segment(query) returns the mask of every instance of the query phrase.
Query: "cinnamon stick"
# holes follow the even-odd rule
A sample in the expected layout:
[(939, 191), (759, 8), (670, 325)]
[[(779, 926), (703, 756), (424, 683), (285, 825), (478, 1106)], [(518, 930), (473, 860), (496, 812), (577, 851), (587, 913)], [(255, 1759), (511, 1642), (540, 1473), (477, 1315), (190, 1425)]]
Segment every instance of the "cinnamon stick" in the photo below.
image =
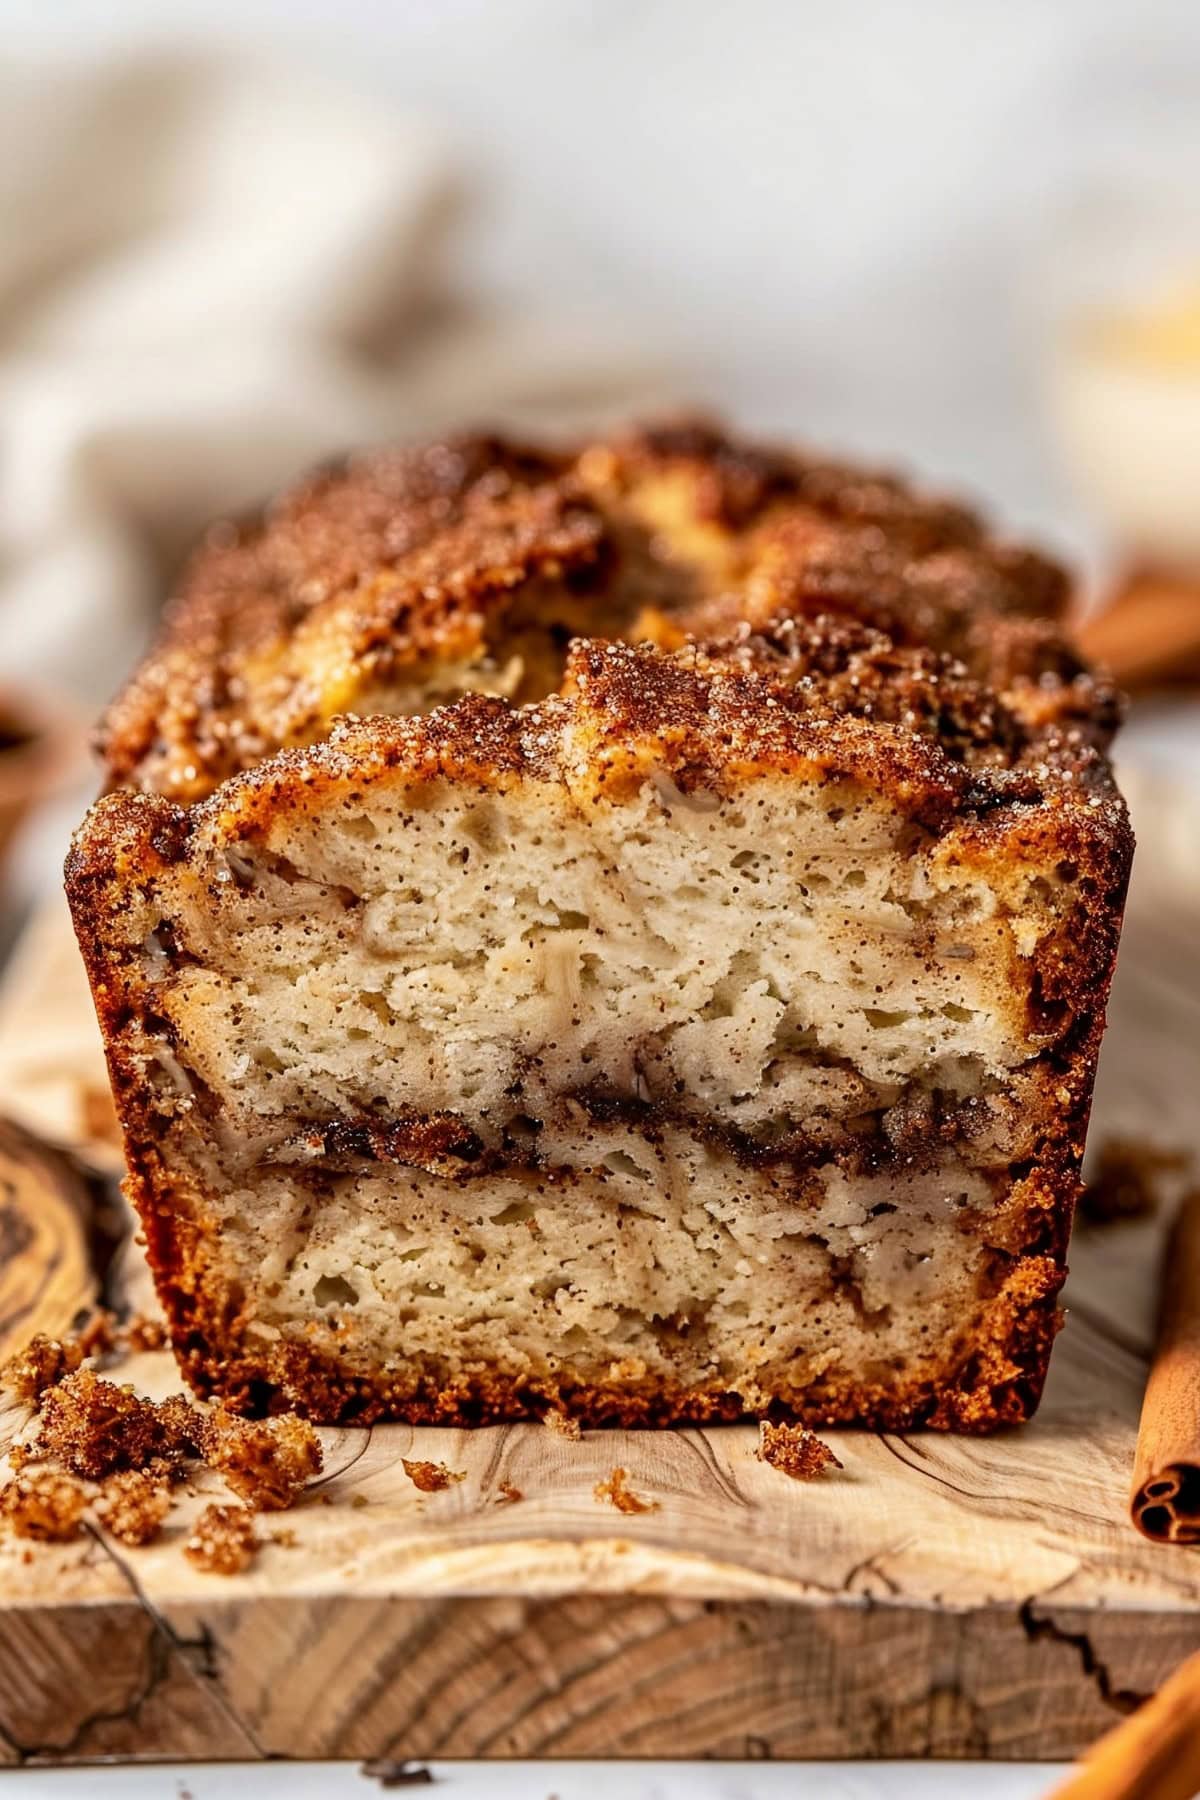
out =
[(1200, 1654), (1196, 1654), (1171, 1675), (1158, 1692), (1090, 1749), (1079, 1771), (1054, 1790), (1050, 1800), (1191, 1800), (1200, 1790)]
[(1076, 623), (1076, 636), (1087, 659), (1105, 666), (1128, 688), (1141, 688), (1163, 682), (1184, 682), (1200, 680), (1200, 577), (1180, 577), (1156, 571), (1134, 571), (1102, 610)]
[(1184, 1196), (1167, 1241), (1163, 1264), (1157, 1344), (1143, 1402), (1130, 1501), (1133, 1523), (1147, 1537), (1160, 1543), (1187, 1544), (1200, 1542), (1200, 1189)]

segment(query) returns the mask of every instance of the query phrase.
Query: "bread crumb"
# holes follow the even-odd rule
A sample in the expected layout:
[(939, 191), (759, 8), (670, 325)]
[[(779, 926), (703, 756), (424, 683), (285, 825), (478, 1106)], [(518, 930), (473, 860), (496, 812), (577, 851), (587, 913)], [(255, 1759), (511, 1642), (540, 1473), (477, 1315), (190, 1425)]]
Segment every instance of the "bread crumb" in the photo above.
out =
[(659, 1502), (639, 1496), (627, 1487), (628, 1470), (619, 1466), (613, 1468), (607, 1480), (597, 1483), (594, 1489), (594, 1496), (599, 1501), (611, 1503), (617, 1510), (625, 1514), (639, 1514), (659, 1510)]
[(204, 1459), (248, 1505), (261, 1512), (288, 1509), (311, 1478), (320, 1472), (324, 1459), (314, 1426), (292, 1412), (261, 1421), (243, 1419), (220, 1405), (206, 1419), (201, 1446)]
[(269, 1540), (277, 1546), (288, 1549), (297, 1547), (299, 1541), (296, 1531), (289, 1527), (278, 1527), (268, 1533)]
[(524, 1499), (523, 1491), (507, 1480), (501, 1480), (498, 1485), (498, 1489), (494, 1504), (499, 1505), (514, 1504)]
[(359, 1492), (355, 1492), (351, 1497), (350, 1504), (353, 1509), (361, 1509), (366, 1507), (370, 1504), (367, 1496)]
[(795, 1480), (806, 1481), (814, 1479), (828, 1468), (842, 1469), (843, 1465), (828, 1446), (814, 1433), (802, 1425), (761, 1421), (759, 1429), (760, 1440), (757, 1455), (760, 1460)]
[(580, 1441), (582, 1434), (579, 1421), (558, 1409), (552, 1409), (543, 1416), (543, 1425), (553, 1433), (570, 1441)]
[(202, 1457), (208, 1417), (181, 1394), (174, 1394), (156, 1404), (157, 1416), (166, 1436), (169, 1457), (175, 1459), (191, 1458), (196, 1459)]
[(193, 1565), (204, 1572), (228, 1575), (240, 1573), (250, 1566), (261, 1543), (256, 1533), (254, 1514), (241, 1505), (209, 1504), (199, 1516), (184, 1548), (184, 1554)]
[(465, 1472), (452, 1471), (444, 1463), (401, 1458), (403, 1469), (410, 1480), (422, 1492), (432, 1493), (445, 1490), (453, 1483), (465, 1480)]
[(1100, 1144), (1092, 1177), (1085, 1185), (1079, 1200), (1080, 1219), (1093, 1226), (1152, 1217), (1162, 1204), (1162, 1175), (1184, 1174), (1190, 1169), (1193, 1159), (1187, 1151), (1166, 1151), (1140, 1140), (1109, 1137)]
[(121, 1345), (132, 1354), (156, 1352), (164, 1348), (167, 1342), (166, 1324), (162, 1319), (142, 1314), (134, 1314), (121, 1329), (119, 1334)]
[(83, 1353), (77, 1342), (70, 1339), (58, 1339), (37, 1333), (23, 1349), (9, 1358), (0, 1369), (0, 1384), (10, 1389), (18, 1399), (26, 1403), (33, 1403), (48, 1389), (81, 1366)]
[(171, 1506), (170, 1481), (162, 1475), (149, 1471), (128, 1470), (109, 1477), (97, 1502), (97, 1515), (110, 1533), (123, 1543), (132, 1546), (146, 1545), (158, 1536)]
[(116, 1316), (110, 1311), (101, 1307), (92, 1313), (74, 1339), (82, 1357), (87, 1358), (104, 1356), (116, 1347)]
[(58, 1471), (39, 1470), (18, 1474), (0, 1493), (0, 1514), (17, 1537), (46, 1542), (67, 1542), (79, 1537), (87, 1493), (79, 1482)]
[(172, 1460), (181, 1453), (170, 1402), (161, 1407), (141, 1397), (129, 1386), (119, 1386), (96, 1375), (93, 1369), (82, 1367), (48, 1390), (43, 1399), (40, 1430), (34, 1446), (39, 1453), (57, 1459), (74, 1474), (96, 1480), (122, 1469), (144, 1469), (154, 1458)]

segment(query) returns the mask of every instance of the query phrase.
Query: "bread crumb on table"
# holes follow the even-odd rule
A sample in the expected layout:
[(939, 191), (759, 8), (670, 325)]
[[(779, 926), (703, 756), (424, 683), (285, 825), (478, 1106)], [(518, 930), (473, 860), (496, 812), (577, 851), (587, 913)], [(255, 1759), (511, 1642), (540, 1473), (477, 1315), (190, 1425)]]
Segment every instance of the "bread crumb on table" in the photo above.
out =
[(132, 1546), (148, 1544), (158, 1536), (169, 1511), (172, 1500), (169, 1476), (149, 1471), (128, 1470), (109, 1477), (96, 1504), (97, 1515), (108, 1531), (122, 1543)]
[(98, 1376), (90, 1367), (82, 1367), (48, 1390), (43, 1397), (40, 1430), (34, 1446), (40, 1454), (57, 1459), (75, 1475), (98, 1480), (118, 1470), (143, 1467), (155, 1457), (171, 1457), (177, 1451), (169, 1421), (160, 1417), (157, 1404), (138, 1395), (131, 1386), (119, 1386)]
[(239, 1505), (209, 1504), (199, 1516), (184, 1547), (184, 1554), (193, 1565), (204, 1572), (228, 1575), (240, 1573), (250, 1566), (262, 1541), (256, 1534), (254, 1513)]
[(259, 1421), (243, 1419), (220, 1405), (205, 1420), (201, 1446), (204, 1459), (246, 1503), (260, 1511), (285, 1510), (323, 1466), (321, 1446), (313, 1425), (293, 1413)]
[(625, 1514), (640, 1514), (659, 1510), (659, 1501), (640, 1496), (627, 1487), (628, 1471), (620, 1466), (613, 1468), (607, 1480), (598, 1482), (594, 1489), (594, 1496), (598, 1501), (610, 1503), (617, 1510)]
[(0, 1491), (0, 1515), (16, 1536), (48, 1543), (69, 1542), (80, 1535), (87, 1494), (83, 1486), (70, 1476), (54, 1470), (35, 1470), (19, 1474)]
[(830, 1448), (812, 1431), (801, 1425), (761, 1421), (759, 1429), (758, 1459), (795, 1480), (806, 1481), (814, 1479), (830, 1468), (841, 1469), (843, 1465)]
[(580, 1441), (582, 1434), (580, 1424), (578, 1420), (557, 1409), (552, 1409), (544, 1415), (542, 1422), (549, 1431), (570, 1441)]
[(430, 1493), (443, 1491), (453, 1484), (465, 1480), (465, 1472), (451, 1471), (444, 1463), (401, 1458), (404, 1473), (420, 1491)]
[(0, 1369), (0, 1385), (10, 1390), (16, 1398), (26, 1403), (32, 1403), (64, 1377), (80, 1367), (84, 1354), (77, 1342), (70, 1339), (58, 1339), (37, 1333), (24, 1348), (7, 1359)]
[(514, 1504), (524, 1499), (524, 1492), (508, 1480), (503, 1480), (499, 1482), (494, 1504), (499, 1505)]

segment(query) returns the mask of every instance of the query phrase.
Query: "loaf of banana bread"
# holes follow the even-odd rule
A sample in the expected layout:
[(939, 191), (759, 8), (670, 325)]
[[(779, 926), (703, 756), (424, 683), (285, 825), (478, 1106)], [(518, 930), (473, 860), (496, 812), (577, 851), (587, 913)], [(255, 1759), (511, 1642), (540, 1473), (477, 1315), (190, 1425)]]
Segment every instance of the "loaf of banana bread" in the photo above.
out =
[[(75, 837), (67, 886), (104, 1033), (136, 1202), (180, 1364), (196, 1389), (249, 1411), (296, 1405), (315, 1419), (480, 1422), (562, 1409), (590, 1424), (668, 1424), (752, 1415), (981, 1430), (1029, 1416), (1045, 1375), (1133, 843), (1103, 750), (1116, 716), (1112, 692), (1076, 662), (1054, 623), (1062, 582), (1049, 564), (994, 544), (970, 516), (885, 482), (680, 431), (552, 456), (476, 444), (372, 459), (316, 481), (263, 522), (201, 551), (161, 642), (106, 726), (111, 782)], [(415, 716), (328, 720), (340, 705)]]

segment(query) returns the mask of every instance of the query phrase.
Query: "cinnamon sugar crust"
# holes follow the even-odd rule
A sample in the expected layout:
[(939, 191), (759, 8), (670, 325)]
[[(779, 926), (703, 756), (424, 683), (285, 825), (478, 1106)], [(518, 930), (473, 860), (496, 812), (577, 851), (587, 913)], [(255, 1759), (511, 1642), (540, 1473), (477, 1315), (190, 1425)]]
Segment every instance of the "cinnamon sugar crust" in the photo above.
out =
[(780, 620), (848, 619), (886, 633), (894, 645), (939, 651), (961, 661), (966, 672), (1044, 720), (1075, 718), (1103, 737), (1116, 721), (1114, 691), (1085, 672), (1056, 627), (1067, 588), (1060, 569), (1032, 552), (995, 540), (970, 510), (917, 492), (892, 477), (735, 442), (713, 428), (691, 424), (557, 450), (527, 449), (484, 437), (360, 456), (298, 484), (254, 522), (215, 527), (186, 570), (155, 647), (103, 721), (99, 742), (111, 784), (145, 787), (188, 803), (277, 749), (319, 740), (340, 712), (411, 714), (475, 689), (527, 702), (557, 692), (571, 636), (651, 639), (670, 649), (689, 638), (720, 639), (742, 624), (761, 630)]

